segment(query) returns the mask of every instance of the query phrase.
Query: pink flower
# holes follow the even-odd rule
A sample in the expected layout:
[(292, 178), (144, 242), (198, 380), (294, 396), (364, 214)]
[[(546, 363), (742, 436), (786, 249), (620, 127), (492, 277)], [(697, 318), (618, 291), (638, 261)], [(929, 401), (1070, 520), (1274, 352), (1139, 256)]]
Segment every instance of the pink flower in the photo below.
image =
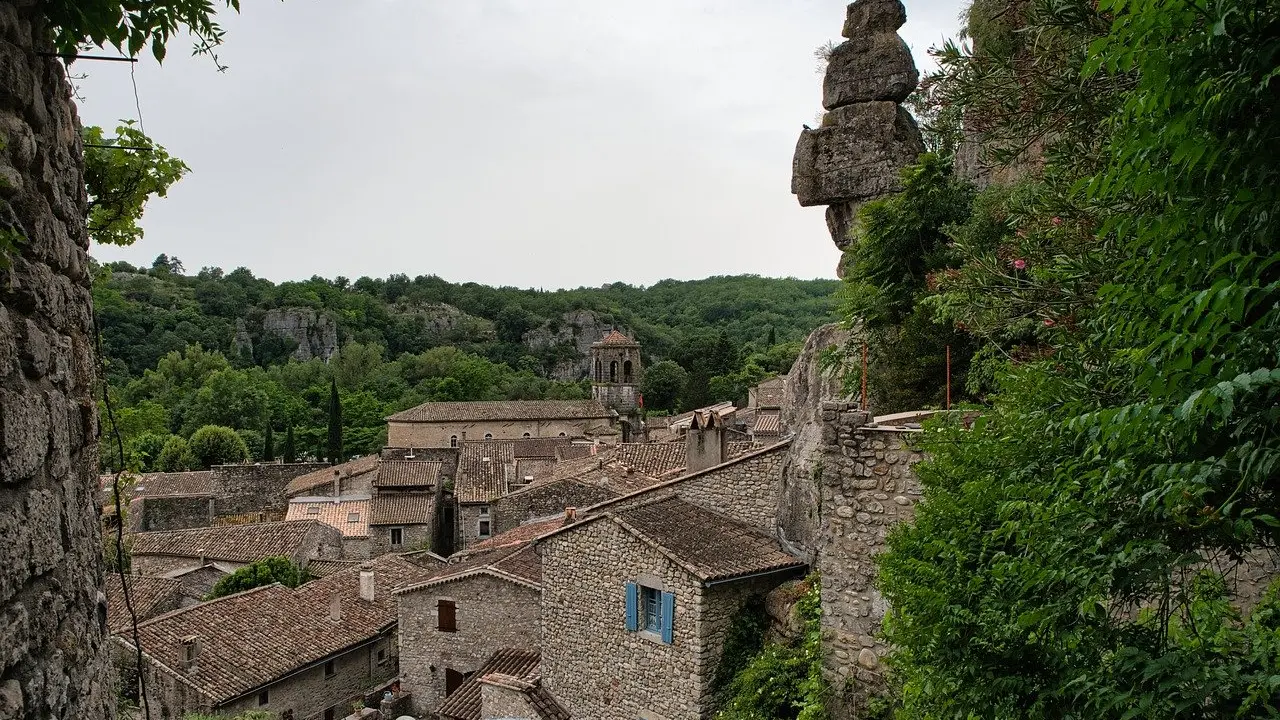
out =
[(1017, 259), (1013, 261), (1013, 265), (1016, 269), (1021, 270), (1025, 269), (1026, 265), (1026, 261), (1022, 259)]
[(1049, 318), (1045, 318), (1043, 324), (1047, 327), (1054, 327), (1056, 323), (1053, 319)]
[(1057, 216), (1054, 216), (1051, 221), (1054, 226), (1060, 226), (1063, 222), (1061, 218)]

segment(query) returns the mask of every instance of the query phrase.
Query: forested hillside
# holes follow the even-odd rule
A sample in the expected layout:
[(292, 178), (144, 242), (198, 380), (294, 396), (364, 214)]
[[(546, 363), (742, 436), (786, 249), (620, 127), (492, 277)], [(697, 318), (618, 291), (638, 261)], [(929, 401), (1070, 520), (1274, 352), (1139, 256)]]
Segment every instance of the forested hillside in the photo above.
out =
[[(435, 276), (311, 280), (275, 284), (242, 267), (228, 273), (210, 267), (188, 276), (177, 258), (161, 256), (148, 269), (117, 262), (97, 268), (94, 297), (113, 397), (113, 414), (125, 442), (125, 460), (146, 470), (200, 465), (182, 442), (206, 424), (237, 429), (251, 458), (282, 455), (286, 438), (292, 435), (292, 456), (327, 456), (329, 405), (334, 385), (341, 408), (344, 456), (375, 450), (382, 443), (385, 415), (427, 400), (575, 398), (591, 396), (581, 362), (586, 347), (612, 325), (630, 332), (641, 344), (648, 369), (644, 389), (648, 410), (659, 412), (745, 398), (746, 387), (770, 375), (786, 371), (809, 330), (833, 319), (835, 281), (760, 278), (755, 276), (717, 277), (696, 281), (662, 281), (648, 288), (615, 283), (595, 288), (549, 291), (451, 283)], [(114, 466), (120, 454), (104, 446), (104, 464)]]

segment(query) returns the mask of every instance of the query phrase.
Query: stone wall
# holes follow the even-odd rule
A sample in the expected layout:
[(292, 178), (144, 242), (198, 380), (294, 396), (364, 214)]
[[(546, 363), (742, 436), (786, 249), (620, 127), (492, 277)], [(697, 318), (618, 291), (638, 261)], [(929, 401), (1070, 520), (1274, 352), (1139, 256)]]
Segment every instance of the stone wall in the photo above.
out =
[(114, 689), (106, 638), (106, 608), (100, 552), (96, 478), (98, 421), (93, 393), (97, 370), (92, 328), (85, 219), (87, 206), (77, 114), (61, 62), (35, 53), (52, 51), (36, 0), (10, 0), (0, 4), (0, 250), (16, 242), (0, 261), (0, 538), (0, 701), (0, 716), (7, 718), (114, 718)]
[(687, 476), (679, 481), (658, 486), (649, 491), (621, 499), (617, 503), (606, 506), (608, 510), (620, 510), (671, 495), (677, 495), (686, 500), (762, 529), (773, 535), (777, 526), (777, 499), (780, 492), (781, 480), (788, 455), (786, 442), (738, 457), (730, 462)]
[[(406, 552), (417, 549), (430, 549), (434, 547), (434, 526), (427, 524), (416, 525), (410, 524), (403, 525), (370, 525), (367, 543), (368, 549), (368, 557), (377, 557), (385, 554)], [(397, 547), (390, 544), (390, 531), (392, 527), (402, 528), (402, 544)]]
[(614, 497), (615, 493), (603, 487), (567, 481), (535, 485), (515, 493), (496, 499), (491, 505), (491, 514), (494, 524), (494, 534), (505, 532), (533, 519), (562, 514), (566, 507), (583, 508)]
[(455, 436), (459, 439), (483, 440), (488, 433), (495, 439), (520, 439), (527, 436), (534, 438), (611, 436), (618, 433), (613, 420), (606, 418), (574, 420), (547, 420), (434, 423), (388, 422), (388, 445), (395, 447), (432, 448), (450, 448), (450, 437)]
[(289, 482), (296, 477), (328, 467), (328, 463), (302, 463), (280, 464), (261, 464), (231, 465), (216, 466), (212, 468), (216, 484), (219, 489), (216, 510), (218, 516), (228, 516), (262, 511), (281, 513), (287, 512), (288, 500), (284, 491)]
[[(427, 713), (445, 697), (445, 680), (446, 668), (465, 673), (475, 672), (496, 650), (507, 647), (533, 649), (541, 646), (539, 619), (541, 594), (537, 589), (486, 575), (479, 575), (399, 595), (400, 661), (403, 688), (412, 693), (418, 713)], [(442, 632), (437, 629), (437, 601), (453, 600), (456, 605), (456, 632)]]
[(505, 683), (480, 680), (481, 710), (480, 720), (534, 720), (543, 716), (531, 706), (524, 692)]
[(138, 532), (177, 530), (211, 526), (217, 513), (215, 509), (216, 501), (213, 496), (200, 495), (198, 496), (160, 496), (134, 498), (129, 505), (129, 513), (127, 518), (131, 531)]
[(820, 530), (815, 544), (816, 560), (813, 565), (822, 577), (822, 619), (825, 671), (836, 692), (837, 716), (844, 712), (855, 718), (869, 695), (883, 687), (883, 668), (880, 661), (888, 647), (878, 637), (887, 605), (874, 584), (876, 572), (874, 557), (884, 549), (885, 536), (894, 524), (911, 521), (921, 491), (912, 467), (921, 457), (910, 445), (914, 431), (880, 428), (869, 425), (871, 417), (850, 403), (825, 402), (821, 411), (824, 446), (814, 481), (820, 484), (821, 502), (818, 508)]

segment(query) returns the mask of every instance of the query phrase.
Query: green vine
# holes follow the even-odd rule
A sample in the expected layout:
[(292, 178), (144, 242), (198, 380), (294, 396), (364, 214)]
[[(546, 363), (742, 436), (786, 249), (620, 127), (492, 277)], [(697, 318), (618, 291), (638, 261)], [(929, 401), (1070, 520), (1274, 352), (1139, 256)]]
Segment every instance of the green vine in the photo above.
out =
[[(789, 643), (774, 642), (763, 645), (733, 677), (724, 690), (727, 698), (716, 720), (828, 720), (827, 700), (831, 691), (823, 676), (821, 632), (821, 585), (817, 573), (806, 578), (799, 587), (801, 593), (795, 610), (803, 622), (805, 632), (797, 639)], [(735, 629), (742, 629), (742, 635), (730, 634), (736, 645), (735, 651), (746, 646), (750, 628), (749, 621), (735, 619)], [(730, 645), (726, 642), (726, 662), (730, 657)]]

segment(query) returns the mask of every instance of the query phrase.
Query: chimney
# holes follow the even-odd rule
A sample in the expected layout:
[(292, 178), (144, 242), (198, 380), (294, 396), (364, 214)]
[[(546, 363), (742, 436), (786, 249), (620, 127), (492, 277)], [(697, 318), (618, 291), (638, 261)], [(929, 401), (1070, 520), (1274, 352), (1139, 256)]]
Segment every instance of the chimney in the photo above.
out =
[(570, 507), (565, 507), (564, 516), (564, 522), (566, 525), (574, 522), (577, 520), (576, 507)]
[(335, 468), (333, 472), (334, 475), (333, 480), (333, 496), (338, 498), (341, 494), (341, 471)]
[(199, 636), (192, 635), (192, 636), (183, 637), (180, 641), (180, 646), (179, 651), (180, 665), (182, 670), (190, 670), (195, 666), (195, 662), (202, 648)]
[(727, 436), (723, 427), (723, 419), (715, 412), (709, 410), (705, 412), (695, 412), (686, 435), (686, 472), (694, 472), (721, 464), (727, 457)]
[(374, 567), (372, 563), (367, 562), (360, 565), (359, 574), (359, 593), (361, 600), (371, 603), (375, 600), (375, 580)]
[(340, 622), (342, 618), (341, 597), (338, 593), (335, 592), (331, 594), (329, 610), (329, 616), (331, 621), (336, 622)]

